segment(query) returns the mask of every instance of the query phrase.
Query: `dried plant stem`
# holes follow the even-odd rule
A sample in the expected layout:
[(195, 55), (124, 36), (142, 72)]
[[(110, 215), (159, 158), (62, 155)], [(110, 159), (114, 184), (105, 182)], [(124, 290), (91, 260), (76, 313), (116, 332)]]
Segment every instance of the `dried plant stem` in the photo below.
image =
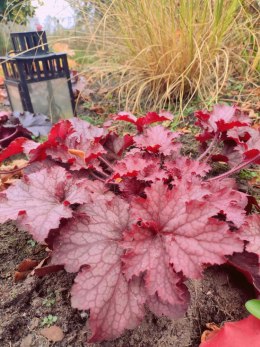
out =
[(15, 137), (19, 130), (16, 128), (14, 132), (10, 135), (9, 136), (4, 138), (1, 140), (0, 139), (0, 144), (13, 138), (14, 137)]
[(0, 171), (0, 175), (3, 174), (12, 174), (18, 172), (22, 170), (28, 166), (28, 164), (24, 166), (23, 167), (14, 169), (9, 171)]
[(217, 140), (219, 136), (219, 133), (217, 132), (214, 137), (211, 143), (208, 147), (197, 159), (199, 161), (201, 161), (204, 157), (210, 153), (213, 147), (216, 143)]
[(104, 157), (100, 156), (99, 159), (99, 160), (105, 164), (113, 173), (114, 171), (114, 169), (111, 165)]
[(105, 181), (107, 180), (103, 179), (91, 170), (89, 172), (92, 177), (104, 183), (107, 182)]
[(207, 182), (211, 182), (217, 180), (225, 178), (239, 171), (250, 164), (251, 164), (260, 159), (260, 154), (259, 154), (254, 157), (236, 166), (230, 170), (218, 176), (213, 177), (207, 180)]

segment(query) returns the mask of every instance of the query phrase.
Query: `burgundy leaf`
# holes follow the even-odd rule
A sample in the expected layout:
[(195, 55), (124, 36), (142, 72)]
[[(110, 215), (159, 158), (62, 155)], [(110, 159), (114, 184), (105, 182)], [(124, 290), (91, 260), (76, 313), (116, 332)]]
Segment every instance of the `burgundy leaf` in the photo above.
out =
[(4, 126), (0, 125), (0, 148), (4, 148), (8, 146), (11, 142), (17, 138), (22, 137), (27, 137), (29, 140), (31, 137), (32, 133), (30, 132), (26, 129), (19, 125), (13, 126)]
[(248, 281), (253, 284), (257, 291), (259, 295), (260, 293), (260, 260), (258, 255), (254, 253), (249, 253), (245, 251), (242, 253), (236, 253), (231, 256), (228, 257), (228, 263), (233, 266), (237, 269), (244, 274)]
[(140, 196), (144, 195), (144, 190), (147, 185), (144, 181), (140, 181), (136, 179), (138, 178), (124, 178), (119, 184), (119, 188), (122, 195), (122, 196), (128, 200), (131, 199), (136, 196)]
[(0, 124), (3, 124), (7, 122), (11, 114), (11, 112), (4, 111), (0, 111)]
[[(126, 149), (133, 144), (133, 137), (127, 134), (122, 137), (119, 137), (116, 133), (112, 133), (112, 132), (108, 134), (103, 145), (104, 147), (108, 152), (109, 155), (111, 151), (112, 154), (114, 154), (117, 156), (121, 156), (123, 153), (125, 149)], [(111, 157), (114, 159), (115, 159), (115, 157)]]

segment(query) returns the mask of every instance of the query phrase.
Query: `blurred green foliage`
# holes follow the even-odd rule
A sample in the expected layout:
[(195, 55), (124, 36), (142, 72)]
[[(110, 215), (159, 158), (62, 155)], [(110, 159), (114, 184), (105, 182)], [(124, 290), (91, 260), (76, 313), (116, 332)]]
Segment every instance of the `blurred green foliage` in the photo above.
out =
[(0, 3), (0, 21), (5, 23), (10, 22), (14, 22), (20, 24), (26, 24), (29, 18), (33, 16), (35, 12), (36, 7), (32, 6), (31, 1), (32, 0), (1, 0)]

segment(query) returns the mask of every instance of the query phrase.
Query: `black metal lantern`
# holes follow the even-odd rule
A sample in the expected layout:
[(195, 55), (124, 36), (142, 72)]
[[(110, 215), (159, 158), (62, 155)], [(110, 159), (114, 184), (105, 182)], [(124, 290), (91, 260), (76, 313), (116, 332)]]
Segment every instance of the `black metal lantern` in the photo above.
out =
[(70, 78), (70, 74), (66, 54), (62, 53), (57, 54), (49, 52), (46, 34), (43, 30), (38, 32), (11, 33), (11, 39), (14, 50), (6, 57), (1, 57), (1, 62), (5, 77), (5, 83), (12, 110), (21, 112), (28, 111), (34, 113), (41, 113), (49, 116), (53, 124), (60, 119), (73, 117), (75, 112), (75, 106)]

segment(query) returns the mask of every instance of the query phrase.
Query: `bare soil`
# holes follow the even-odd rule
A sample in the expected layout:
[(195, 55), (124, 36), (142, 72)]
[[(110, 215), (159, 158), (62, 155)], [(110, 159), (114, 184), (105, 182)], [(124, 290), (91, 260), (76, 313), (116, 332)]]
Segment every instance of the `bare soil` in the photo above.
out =
[[(29, 276), (23, 281), (14, 283), (14, 274), (21, 261), (27, 258), (38, 260), (43, 259), (46, 255), (44, 247), (39, 245), (32, 246), (30, 242), (30, 236), (26, 233), (17, 229), (13, 223), (9, 222), (0, 226), (0, 347), (79, 347), (83, 346), (96, 347), (151, 347), (199, 347), (201, 333), (205, 328), (206, 323), (213, 322), (220, 324), (226, 321), (241, 319), (247, 315), (244, 304), (247, 299), (254, 297), (254, 293), (251, 287), (239, 273), (227, 266), (213, 267), (206, 269), (204, 279), (187, 283), (191, 293), (191, 305), (184, 318), (177, 320), (171, 320), (163, 317), (157, 318), (149, 312), (141, 325), (133, 331), (128, 331), (125, 335), (114, 341), (97, 344), (85, 343), (90, 333), (86, 324), (89, 312), (81, 312), (71, 308), (70, 303), (70, 288), (73, 282), (73, 275), (67, 274), (64, 270), (38, 278), (34, 276)], [(43, 319), (50, 314), (58, 318), (56, 324), (62, 329), (64, 336), (62, 341), (54, 343), (49, 341), (40, 334)]]

